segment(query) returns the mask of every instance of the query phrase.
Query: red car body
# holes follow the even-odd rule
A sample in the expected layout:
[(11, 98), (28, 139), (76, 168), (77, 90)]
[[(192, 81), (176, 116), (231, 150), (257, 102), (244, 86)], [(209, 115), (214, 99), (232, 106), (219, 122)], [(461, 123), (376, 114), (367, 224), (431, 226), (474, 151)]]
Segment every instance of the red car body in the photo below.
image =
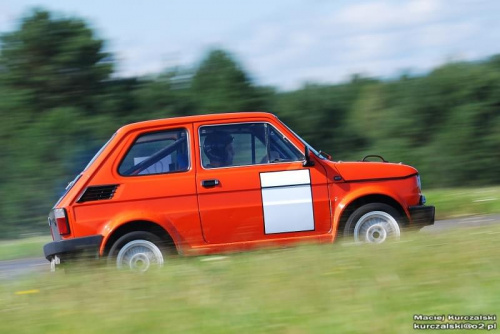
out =
[[(124, 245), (115, 246), (118, 241), (131, 233), (143, 240), (148, 240), (162, 250), (168, 246), (181, 254), (194, 255), (244, 250), (259, 246), (282, 245), (306, 241), (333, 242), (340, 232), (347, 236), (354, 236), (357, 241), (382, 242), (405, 227), (420, 227), (434, 222), (434, 207), (424, 205), (425, 199), (421, 193), (419, 175), (415, 168), (399, 163), (377, 162), (333, 162), (316, 152), (274, 115), (260, 112), (251, 112), (181, 117), (135, 123), (120, 128), (80, 175), (70, 185), (67, 191), (54, 207), (49, 217), (49, 222), (54, 241), (44, 247), (46, 258), (54, 262), (88, 250), (100, 257), (117, 256)], [(223, 166), (212, 166), (207, 157), (210, 149), (226, 152), (228, 147), (208, 145), (209, 138), (220, 136), (229, 138), (231, 149), (236, 151), (230, 164)], [(394, 218), (398, 226), (390, 222), (387, 228), (376, 220), (385, 218), (372, 212), (385, 213)], [(362, 215), (371, 219), (364, 228), (351, 217)], [(146, 256), (135, 259), (137, 266), (149, 265), (152, 260)], [(144, 233), (157, 236), (148, 238)]]

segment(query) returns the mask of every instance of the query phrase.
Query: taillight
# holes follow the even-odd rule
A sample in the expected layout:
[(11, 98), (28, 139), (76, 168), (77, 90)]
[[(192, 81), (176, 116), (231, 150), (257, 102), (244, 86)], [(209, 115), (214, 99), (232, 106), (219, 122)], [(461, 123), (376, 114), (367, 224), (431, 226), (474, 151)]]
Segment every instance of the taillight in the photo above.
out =
[(56, 220), (56, 224), (60, 235), (66, 235), (70, 233), (70, 230), (68, 221), (66, 213), (64, 209), (54, 209), (54, 215)]

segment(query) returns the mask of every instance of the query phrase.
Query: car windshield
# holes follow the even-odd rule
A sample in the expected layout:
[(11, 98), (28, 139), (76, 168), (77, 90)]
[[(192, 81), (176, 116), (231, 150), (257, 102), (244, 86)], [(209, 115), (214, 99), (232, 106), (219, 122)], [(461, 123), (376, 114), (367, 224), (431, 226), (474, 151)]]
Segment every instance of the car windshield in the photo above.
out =
[(283, 125), (293, 134), (306, 146), (308, 147), (310, 151), (314, 153), (315, 155), (321, 159), (326, 160), (327, 160), (324, 156), (317, 151), (309, 144), (302, 138), (298, 135), (284, 123), (280, 120), (278, 119), (279, 122)]

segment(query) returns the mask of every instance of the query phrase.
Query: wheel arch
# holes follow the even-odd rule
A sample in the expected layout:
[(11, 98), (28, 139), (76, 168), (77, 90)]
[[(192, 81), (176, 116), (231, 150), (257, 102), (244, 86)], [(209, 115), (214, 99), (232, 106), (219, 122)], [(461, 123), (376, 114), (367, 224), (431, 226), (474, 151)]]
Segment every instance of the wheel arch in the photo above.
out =
[(118, 226), (107, 235), (103, 240), (100, 250), (100, 256), (107, 256), (113, 244), (121, 237), (126, 234), (131, 232), (140, 231), (149, 232), (157, 236), (169, 246), (178, 251), (177, 245), (172, 237), (167, 230), (160, 225), (154, 222), (146, 220), (136, 220), (124, 223)]
[(403, 207), (400, 202), (391, 196), (386, 194), (375, 193), (361, 196), (353, 199), (347, 204), (343, 208), (338, 217), (338, 224), (337, 233), (342, 232), (350, 215), (357, 209), (362, 206), (366, 204), (375, 203), (379, 203), (386, 204), (392, 207), (397, 210), (403, 220), (403, 225), (406, 226), (409, 222), (408, 215)]

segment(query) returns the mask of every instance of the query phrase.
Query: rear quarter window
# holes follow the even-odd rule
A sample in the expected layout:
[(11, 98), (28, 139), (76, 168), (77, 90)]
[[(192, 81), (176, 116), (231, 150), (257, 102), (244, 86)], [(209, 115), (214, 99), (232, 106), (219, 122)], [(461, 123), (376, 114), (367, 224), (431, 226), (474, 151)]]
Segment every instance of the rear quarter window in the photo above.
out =
[(187, 171), (190, 167), (187, 134), (187, 129), (178, 129), (144, 134), (139, 136), (134, 142), (123, 159), (118, 169), (119, 174), (125, 176), (130, 176), (160, 174)]

